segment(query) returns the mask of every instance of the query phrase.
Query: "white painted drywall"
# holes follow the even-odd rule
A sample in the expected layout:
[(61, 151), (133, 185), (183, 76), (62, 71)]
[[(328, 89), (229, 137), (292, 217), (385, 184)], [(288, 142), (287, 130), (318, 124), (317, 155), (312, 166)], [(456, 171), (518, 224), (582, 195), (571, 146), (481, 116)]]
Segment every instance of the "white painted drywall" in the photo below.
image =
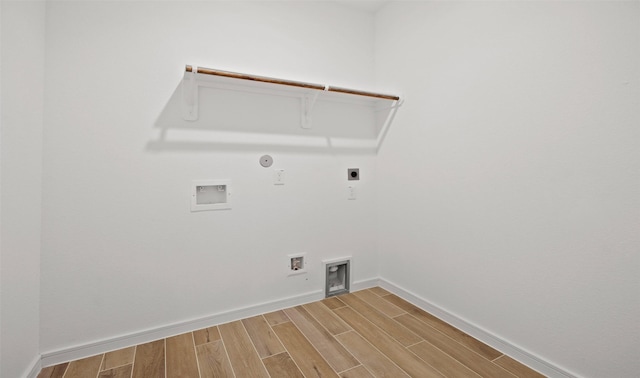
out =
[[(2, 231), (1, 233), (2, 225), (2, 166), (0, 161), (0, 336), (2, 333), (2, 309), (3, 305), (2, 286)], [(0, 158), (2, 155), (2, 126), (3, 122), (2, 117), (2, 107), (1, 103), (2, 93), (2, 35), (2, 4), (0, 1)], [(0, 339), (0, 363), (3, 359), (2, 343)]]
[[(2, 231), (1, 233), (2, 225), (2, 165), (0, 161), (0, 336), (2, 333), (2, 309), (3, 305), (2, 286)], [(2, 95), (2, 36), (2, 4), (0, 1), (0, 158), (2, 155), (2, 126), (3, 122), (2, 117), (2, 107), (1, 103)], [(2, 343), (0, 339), (0, 363), (3, 359)]]
[(393, 207), (380, 200), (378, 205), (382, 277), (508, 341), (578, 375), (592, 377), (635, 377), (640, 369), (640, 281), (640, 148), (640, 6), (638, 2), (423, 3), (395, 2), (382, 9), (376, 16), (376, 66), (379, 84), (394, 85), (407, 98), (377, 159), (379, 194), (396, 193)]
[[(374, 155), (354, 145), (374, 136), (367, 119), (318, 101), (312, 131), (301, 130), (298, 99), (260, 97), (200, 89), (200, 121), (193, 123), (181, 120), (181, 81), (186, 64), (313, 82), (373, 90), (373, 15), (327, 3), (162, 2), (49, 2), (47, 11), (46, 124), (44, 135), (44, 177), (41, 332), (44, 353), (323, 289), (322, 260), (352, 254), (354, 281), (378, 277), (375, 234)], [(233, 210), (192, 213), (188, 210), (191, 180), (232, 179)], [(306, 252), (309, 274), (287, 277), (287, 254)], [(360, 167), (361, 177), (357, 201), (347, 201), (347, 169), (351, 167)], [(286, 185), (273, 186), (274, 168), (286, 170)], [(270, 153), (275, 161), (271, 170), (259, 166), (259, 156)], [(328, 145), (341, 138), (351, 143), (337, 149)], [(334, 118), (333, 109), (348, 115)], [(157, 141), (165, 128), (166, 141)]]
[(0, 360), (0, 377), (25, 377), (39, 361), (39, 304), (41, 220), (42, 144), (43, 111), (45, 2), (37, 1), (2, 1), (1, 28), (1, 70), (2, 100), (0, 140), (2, 144), (0, 160), (1, 164), (1, 186), (0, 269), (1, 305), (0, 341), (2, 353)]

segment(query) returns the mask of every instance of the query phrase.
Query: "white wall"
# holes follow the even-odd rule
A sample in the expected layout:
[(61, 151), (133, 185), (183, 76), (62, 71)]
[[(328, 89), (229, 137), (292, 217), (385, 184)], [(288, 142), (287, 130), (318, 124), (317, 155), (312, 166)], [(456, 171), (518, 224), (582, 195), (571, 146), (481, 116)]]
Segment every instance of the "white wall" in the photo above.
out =
[(382, 277), (508, 341), (578, 375), (594, 377), (633, 377), (640, 371), (639, 344), (640, 292), (640, 219), (640, 127), (640, 6), (639, 2), (485, 3), (399, 3), (389, 5), (376, 15), (376, 68), (380, 85), (393, 85), (407, 97), (378, 158), (379, 193), (400, 192), (392, 206), (385, 202), (378, 206)]
[[(333, 119), (326, 104), (319, 103), (313, 130), (304, 133), (299, 127), (299, 100), (264, 98), (200, 89), (200, 122), (190, 123), (180, 119), (180, 86), (185, 64), (359, 88), (370, 89), (374, 78), (373, 55), (374, 16), (328, 3), (144, 2), (49, 2), (47, 15), (46, 124), (44, 135), (44, 178), (41, 331), (43, 353), (197, 318), (252, 305), (324, 289), (320, 260), (352, 254), (355, 281), (377, 277), (374, 205), (374, 157), (371, 151), (352, 147), (332, 148), (326, 144), (336, 137), (366, 140), (373, 134), (355, 114)], [(189, 213), (189, 185), (193, 179), (233, 179), (234, 201), (231, 211)], [(307, 252), (310, 274), (286, 278), (287, 253)], [(258, 158), (267, 152), (275, 158), (274, 168), (286, 169), (287, 183), (280, 187), (272, 185), (272, 170), (259, 167)], [(346, 201), (346, 172), (348, 167), (360, 167), (359, 199)], [(186, 135), (187, 143), (171, 143), (175, 135)], [(166, 141), (158, 141), (162, 130), (166, 130)], [(260, 132), (259, 142), (250, 141)], [(260, 106), (266, 100), (272, 107)]]
[[(2, 231), (1, 233), (2, 224), (2, 166), (0, 161), (0, 338), (3, 332), (2, 329), (2, 305), (3, 301), (2, 288)], [(2, 51), (2, 4), (0, 1), (0, 100), (2, 97)], [(0, 157), (2, 153), (2, 126), (3, 122), (2, 115), (2, 106), (0, 102)], [(0, 363), (3, 359), (2, 343), (0, 340)]]
[(2, 1), (1, 28), (1, 83), (2, 99), (0, 140), (2, 144), (0, 159), (1, 185), (0, 269), (1, 305), (0, 341), (2, 353), (0, 360), (0, 377), (18, 377), (27, 375), (39, 360), (39, 305), (41, 217), (42, 148), (45, 3), (35, 1)]

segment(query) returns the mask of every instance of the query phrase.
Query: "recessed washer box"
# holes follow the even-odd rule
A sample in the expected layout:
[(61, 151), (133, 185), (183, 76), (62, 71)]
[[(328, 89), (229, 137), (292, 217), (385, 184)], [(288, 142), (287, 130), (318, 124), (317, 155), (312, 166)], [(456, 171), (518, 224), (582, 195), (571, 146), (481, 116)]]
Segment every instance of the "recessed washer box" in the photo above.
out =
[(288, 255), (288, 276), (299, 275), (297, 274), (307, 273), (306, 266), (307, 264), (306, 253), (300, 253)]
[(231, 209), (231, 202), (230, 198), (231, 194), (231, 180), (225, 179), (220, 179), (216, 180), (196, 180), (192, 181), (191, 190), (191, 211), (194, 212), (199, 211), (218, 210)]

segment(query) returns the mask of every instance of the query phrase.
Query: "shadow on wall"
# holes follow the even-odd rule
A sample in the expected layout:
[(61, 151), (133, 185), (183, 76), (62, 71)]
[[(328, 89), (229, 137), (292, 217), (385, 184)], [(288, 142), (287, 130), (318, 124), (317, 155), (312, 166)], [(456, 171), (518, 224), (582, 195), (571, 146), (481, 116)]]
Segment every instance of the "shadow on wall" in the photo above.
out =
[(197, 119), (191, 121), (182, 116), (189, 100), (187, 79), (183, 79), (178, 84), (155, 124), (156, 135), (146, 145), (147, 151), (263, 151), (267, 148), (296, 153), (355, 153), (368, 154), (375, 153), (381, 140), (385, 123), (392, 111), (391, 102), (382, 105), (357, 101), (347, 96), (340, 98), (325, 96), (320, 92), (309, 114), (310, 123), (304, 128), (304, 108), (301, 96), (284, 92), (271, 93), (210, 85), (196, 87)]

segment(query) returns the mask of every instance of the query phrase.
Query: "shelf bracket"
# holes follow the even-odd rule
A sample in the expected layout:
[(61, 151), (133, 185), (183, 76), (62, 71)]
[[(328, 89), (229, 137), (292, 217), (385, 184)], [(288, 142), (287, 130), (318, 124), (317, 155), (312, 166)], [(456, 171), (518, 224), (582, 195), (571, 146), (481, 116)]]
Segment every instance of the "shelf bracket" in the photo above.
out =
[(317, 99), (319, 92), (315, 92), (313, 95), (308, 94), (301, 97), (301, 127), (304, 129), (310, 129), (312, 125), (312, 114), (313, 108)]
[(196, 121), (198, 118), (198, 86), (196, 76), (197, 68), (190, 72), (186, 72), (182, 82), (182, 115), (185, 120), (190, 121)]
[(398, 97), (398, 100), (394, 101), (393, 105), (389, 109), (389, 113), (379, 133), (376, 143), (376, 153), (378, 153), (390, 127), (396, 114), (398, 109), (402, 106), (404, 102), (403, 98)]

